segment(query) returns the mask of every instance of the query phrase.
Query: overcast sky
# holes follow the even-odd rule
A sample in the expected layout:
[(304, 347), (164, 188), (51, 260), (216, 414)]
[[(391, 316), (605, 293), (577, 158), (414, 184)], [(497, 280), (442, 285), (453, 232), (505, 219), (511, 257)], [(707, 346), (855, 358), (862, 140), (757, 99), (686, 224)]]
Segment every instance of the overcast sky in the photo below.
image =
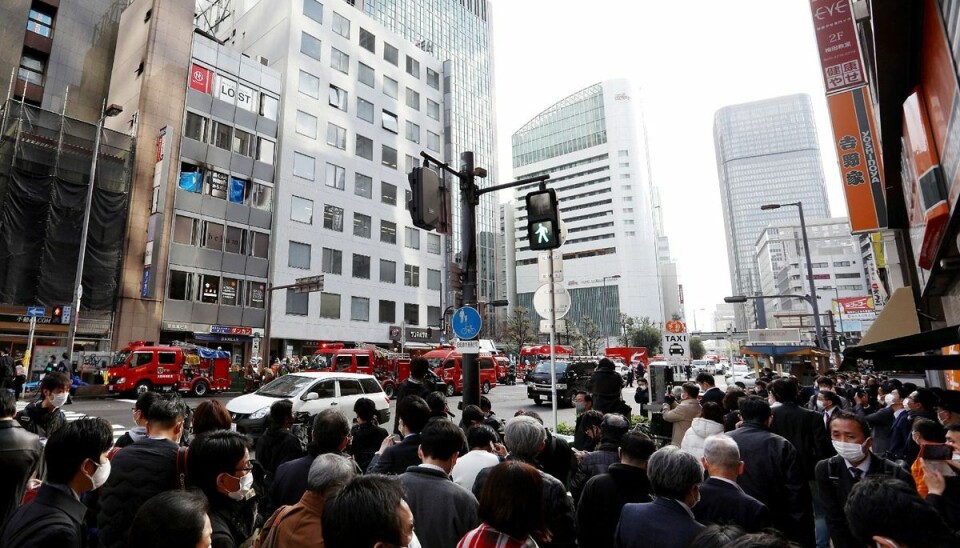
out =
[(493, 19), (500, 181), (512, 180), (510, 136), (542, 110), (578, 90), (606, 79), (626, 78), (642, 90), (654, 184), (660, 188), (672, 255), (678, 263), (684, 291), (688, 322), (692, 324), (696, 309), (701, 330), (711, 324), (715, 305), (731, 292), (712, 132), (714, 113), (723, 106), (796, 93), (808, 93), (813, 101), (832, 216), (846, 216), (846, 212), (823, 89), (808, 0), (493, 0)]

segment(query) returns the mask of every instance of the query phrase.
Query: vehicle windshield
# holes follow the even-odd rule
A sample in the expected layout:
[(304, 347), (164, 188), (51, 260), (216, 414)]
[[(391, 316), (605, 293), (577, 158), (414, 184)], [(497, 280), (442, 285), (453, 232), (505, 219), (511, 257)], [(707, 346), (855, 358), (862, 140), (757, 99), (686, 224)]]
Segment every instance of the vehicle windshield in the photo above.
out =
[(428, 361), (429, 367), (432, 370), (442, 365), (443, 359), (441, 358), (430, 358), (426, 360)]
[[(546, 361), (542, 361), (538, 363), (534, 372), (537, 373), (544, 373), (549, 374), (551, 370), (550, 361), (548, 360)], [(568, 366), (568, 362), (556, 361), (556, 374), (559, 376), (563, 374)]]
[(280, 377), (258, 390), (256, 394), (267, 397), (286, 398), (290, 398), (295, 396), (316, 379), (309, 377), (289, 374)]
[(120, 367), (124, 365), (130, 355), (130, 351), (120, 351), (117, 355), (113, 363), (110, 364), (110, 367)]

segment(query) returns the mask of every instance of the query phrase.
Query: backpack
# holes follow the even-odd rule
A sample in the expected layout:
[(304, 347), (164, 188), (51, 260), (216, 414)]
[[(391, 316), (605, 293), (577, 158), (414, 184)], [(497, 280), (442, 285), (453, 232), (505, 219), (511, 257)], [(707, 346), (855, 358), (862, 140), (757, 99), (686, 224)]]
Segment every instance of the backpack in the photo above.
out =
[(177, 483), (176, 488), (182, 490), (186, 489), (186, 480), (188, 469), (187, 465), (188, 447), (179, 447), (176, 456), (176, 478)]
[(277, 540), (278, 532), (278, 526), (287, 515), (294, 509), (295, 505), (286, 505), (279, 508), (264, 524), (253, 545), (254, 548), (278, 548)]

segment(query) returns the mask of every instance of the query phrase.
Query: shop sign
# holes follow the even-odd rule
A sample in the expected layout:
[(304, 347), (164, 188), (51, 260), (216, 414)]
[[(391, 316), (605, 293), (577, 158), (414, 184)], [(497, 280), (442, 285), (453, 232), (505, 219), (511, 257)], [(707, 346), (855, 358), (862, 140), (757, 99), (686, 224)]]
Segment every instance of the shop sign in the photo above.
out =
[(192, 64), (190, 76), (190, 88), (206, 94), (211, 94), (213, 72), (212, 71), (196, 64)]
[(820, 58), (825, 88), (828, 95), (865, 85), (866, 81), (856, 26), (850, 0), (810, 0), (818, 51)]
[(210, 333), (215, 334), (234, 335), (249, 336), (253, 336), (253, 329), (249, 327), (242, 327), (230, 326), (214, 325), (210, 327)]
[(261, 283), (253, 283), (251, 287), (250, 297), (251, 301), (251, 305), (255, 308), (264, 308), (265, 284)]
[(873, 296), (864, 296), (860, 297), (855, 297), (835, 299), (832, 300), (834, 314), (845, 319), (864, 319), (868, 320), (875, 319), (876, 314), (875, 302)]
[(168, 331), (174, 331), (191, 332), (193, 331), (191, 323), (175, 322), (162, 322), (162, 329)]

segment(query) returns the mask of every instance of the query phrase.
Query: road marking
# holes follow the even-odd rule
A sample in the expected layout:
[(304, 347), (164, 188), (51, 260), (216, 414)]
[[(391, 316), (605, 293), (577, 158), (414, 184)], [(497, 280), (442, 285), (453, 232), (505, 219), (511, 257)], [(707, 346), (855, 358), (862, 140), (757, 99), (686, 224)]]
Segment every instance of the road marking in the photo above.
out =
[[(114, 443), (127, 432), (128, 428), (120, 424), (112, 424), (113, 438)], [(67, 422), (72, 422), (76, 420), (87, 416), (86, 414), (78, 412), (63, 410), (64, 415)], [(21, 411), (27, 406), (29, 402), (17, 400), (16, 407), (17, 412)]]

